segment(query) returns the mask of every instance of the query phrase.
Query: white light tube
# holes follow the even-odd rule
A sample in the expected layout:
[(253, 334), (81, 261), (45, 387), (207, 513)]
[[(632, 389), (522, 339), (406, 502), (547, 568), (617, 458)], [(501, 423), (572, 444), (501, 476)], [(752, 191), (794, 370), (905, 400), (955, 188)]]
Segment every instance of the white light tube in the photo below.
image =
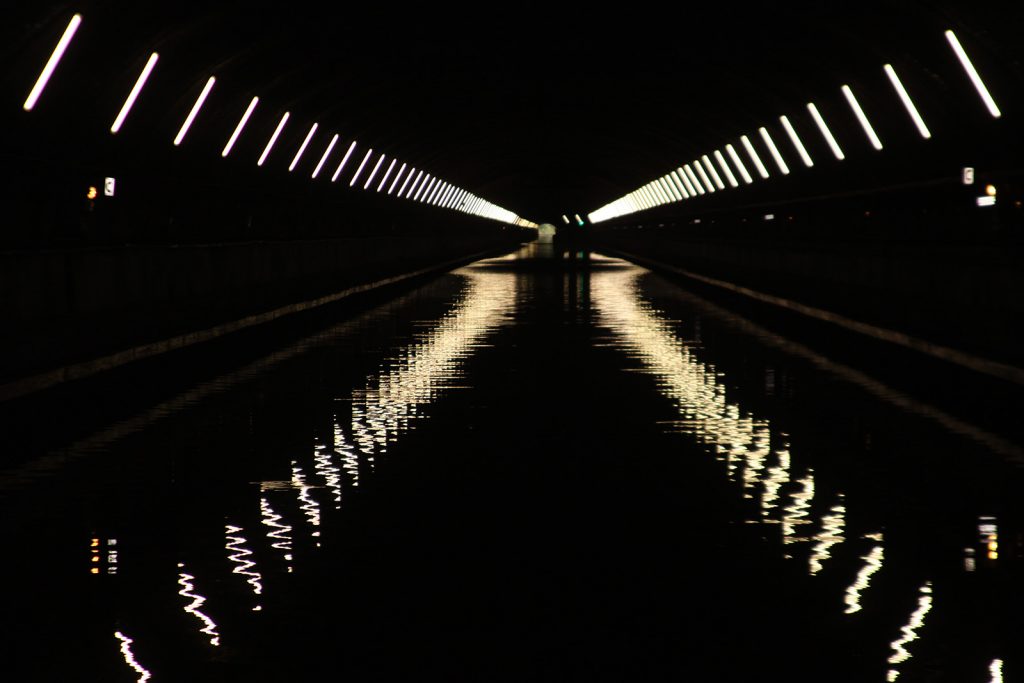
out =
[(110, 130), (112, 134), (118, 133), (158, 60), (159, 56), (156, 52), (152, 53), (137, 80)]
[(952, 30), (947, 30), (945, 33), (946, 38), (983, 101), (991, 115), (996, 118), (1000, 117), (1001, 113), (984, 83)]
[(684, 168), (680, 167), (678, 170), (681, 178), (691, 198), (696, 197), (698, 193), (686, 172)]
[(715, 158), (726, 177), (731, 187), (736, 188), (739, 184), (726, 161), (720, 150), (715, 150), (714, 153)]
[(420, 182), (424, 174), (425, 173), (421, 170), (415, 179), (406, 196), (407, 199), (414, 199), (413, 194)]
[(326, 161), (339, 139), (339, 135), (335, 134), (316, 167), (311, 177), (316, 180)]
[(289, 172), (294, 171), (300, 159), (318, 128), (318, 124), (314, 123), (308, 133), (288, 168)]
[(684, 164), (683, 169), (685, 174), (690, 180), (698, 195), (703, 195), (707, 193), (705, 189), (689, 164)]
[(358, 143), (354, 140), (351, 144), (332, 177), (332, 183), (337, 181), (344, 167), (347, 163)]
[(395, 177), (389, 189), (387, 194), (391, 195), (401, 178), (404, 172), (407, 167), (407, 163), (403, 163)]
[(790, 171), (769, 133), (766, 128), (762, 126), (759, 128), (759, 132), (763, 140), (768, 148), (781, 172), (785, 175), (789, 175)]
[(883, 66), (885, 72), (922, 137), (926, 139), (931, 139), (931, 134), (920, 114), (890, 63)]
[(735, 149), (731, 144), (726, 144), (726, 150), (737, 169), (740, 173), (745, 183), (750, 184), (753, 182), (752, 178)]
[(882, 150), (883, 146), (865, 114), (848, 85), (843, 85), (842, 88), (843, 93), (849, 105), (855, 114), (870, 142), (876, 150)]
[(253, 97), (245, 112), (241, 118), (229, 140), (222, 152), (222, 157), (227, 158), (241, 133), (256, 107), (259, 101), (259, 97)]
[(395, 166), (397, 162), (397, 158), (394, 158), (388, 167), (376, 191), (376, 192), (380, 193), (382, 189)]
[(748, 137), (744, 135), (745, 136), (741, 136), (741, 141), (744, 147), (755, 166), (762, 179), (766, 179), (769, 178), (769, 174)]
[(180, 146), (190, 128), (212, 89), (216, 81), (215, 77), (211, 76), (204, 87), (179, 131), (173, 142), (174, 146)]
[(379, 158), (372, 170), (363, 187), (364, 190), (368, 189), (382, 164), (385, 158), (385, 154), (381, 153)]
[(290, 112), (286, 112), (283, 116), (271, 137), (269, 140), (258, 161), (258, 166), (262, 167), (268, 157), (270, 152), (278, 139), (286, 124), (290, 116)]
[(356, 172), (350, 181), (350, 187), (353, 187), (355, 185), (365, 166), (371, 156), (373, 152), (373, 148), (369, 148), (365, 155)]
[(791, 142), (801, 158), (806, 167), (813, 167), (813, 161), (806, 150), (790, 121), (787, 116), (783, 115), (780, 120)]
[(690, 199), (690, 193), (688, 192), (677, 171), (672, 171), (670, 175), (680, 192), (685, 199)]
[(405, 180), (402, 184), (397, 195), (398, 198), (402, 198), (405, 192), (407, 186), (412, 178), (416, 172), (415, 166), (410, 171)]
[(82, 21), (81, 14), (74, 14), (70, 21), (30, 92), (23, 106), (25, 111), (31, 111), (34, 107), (63, 56)]
[(838, 160), (842, 160), (846, 157), (838, 144), (817, 108), (813, 103), (808, 103), (807, 107), (823, 136)]
[(424, 178), (418, 189), (413, 197), (413, 201), (419, 201), (419, 198), (426, 188), (428, 184), (432, 179), (429, 173)]
[(701, 159), (705, 167), (715, 184), (718, 190), (724, 190), (725, 186), (713, 165), (710, 159), (707, 155), (703, 155)]

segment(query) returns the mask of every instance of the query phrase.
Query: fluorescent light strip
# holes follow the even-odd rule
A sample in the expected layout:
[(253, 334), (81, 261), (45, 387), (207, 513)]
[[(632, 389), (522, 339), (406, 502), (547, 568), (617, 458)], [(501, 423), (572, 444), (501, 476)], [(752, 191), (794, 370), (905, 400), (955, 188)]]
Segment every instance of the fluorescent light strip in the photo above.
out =
[(350, 145), (347, 151), (332, 177), (331, 182), (336, 182), (339, 177), (357, 145), (357, 141), (353, 141)]
[(806, 167), (813, 167), (813, 161), (807, 152), (790, 121), (784, 114), (780, 120), (792, 144), (797, 151)]
[(367, 162), (371, 156), (374, 150), (371, 147), (366, 153), (356, 172), (350, 181), (350, 187), (353, 187), (356, 183), (364, 168)]
[(112, 134), (118, 133), (139, 95), (157, 62), (159, 57), (157, 52), (152, 53), (137, 80), (110, 130)]
[(699, 194), (691, 181), (684, 168), (681, 167), (677, 169), (680, 173), (680, 176), (691, 198), (695, 197)]
[(678, 200), (667, 183), (663, 178), (659, 178), (656, 182), (661, 191), (666, 197), (668, 203), (672, 203)]
[(445, 183), (439, 179), (434, 179), (437, 181), (432, 183), (431, 187), (432, 189), (428, 191), (424, 197), (423, 202), (428, 204), (432, 204), (435, 196), (440, 190)]
[(676, 171), (671, 171), (667, 176), (672, 182), (677, 191), (683, 199), (689, 199), (689, 194), (680, 180)]
[(229, 140), (222, 152), (222, 157), (227, 158), (241, 133), (256, 107), (259, 101), (259, 97), (253, 97), (245, 112), (241, 118)]
[(339, 139), (339, 135), (335, 134), (316, 167), (311, 177), (316, 180), (326, 161)]
[(318, 128), (318, 123), (314, 123), (308, 133), (288, 168), (289, 172), (294, 171), (300, 159)]
[(464, 191), (457, 188), (449, 200), (447, 208), (452, 209), (456, 209), (459, 205), (458, 203)]
[(660, 205), (660, 202), (657, 196), (654, 194), (649, 185), (642, 188), (648, 200), (649, 204), (648, 208), (653, 209)]
[(683, 167), (684, 172), (691, 182), (697, 194), (702, 195), (706, 194), (706, 191), (692, 169), (689, 164), (685, 164)]
[(457, 198), (461, 192), (456, 186), (452, 186), (451, 191), (446, 199), (442, 204), (443, 208), (450, 209)]
[(959, 60), (962, 66), (972, 82), (991, 115), (996, 118), (1000, 117), (1001, 113), (984, 83), (952, 30), (947, 30), (945, 33), (946, 38)]
[(402, 198), (405, 192), (407, 186), (412, 178), (416, 172), (415, 166), (410, 171), (405, 180), (402, 184), (397, 195), (397, 198)]
[(395, 177), (389, 189), (387, 194), (391, 195), (401, 178), (404, 172), (407, 167), (407, 163), (403, 163)]
[(424, 202), (431, 205), (435, 205), (442, 194), (445, 187), (446, 187), (447, 181), (439, 180), (430, 196)]
[(856, 98), (848, 85), (842, 85), (842, 91), (849, 105), (855, 114), (870, 142), (876, 150), (882, 150), (883, 146)]
[(713, 193), (716, 191), (707, 174), (704, 170), (699, 160), (694, 159), (693, 165), (709, 193)]
[(443, 208), (447, 208), (447, 202), (455, 190), (454, 186), (449, 186), (444, 193), (438, 202), (438, 206)]
[(839, 160), (845, 159), (845, 155), (822, 117), (814, 103), (808, 103), (807, 107), (812, 117), (818, 126), (820, 131), (832, 150), (835, 157)]
[(670, 176), (666, 176), (661, 179), (662, 185), (668, 190), (674, 201), (678, 202), (683, 200), (682, 196), (676, 188), (674, 183), (671, 181)]
[(759, 132), (763, 140), (768, 148), (781, 172), (785, 175), (789, 175), (790, 171), (788, 166), (785, 162), (766, 128), (762, 126), (759, 128)]
[(769, 174), (748, 137), (744, 135), (745, 136), (741, 136), (741, 141), (744, 147), (755, 166), (762, 179), (766, 179), (769, 178)]
[(689, 199), (691, 195), (687, 190), (684, 184), (680, 178), (678, 172), (674, 170), (669, 174), (678, 188), (684, 199)]
[(385, 158), (385, 154), (381, 153), (379, 158), (372, 170), (363, 187), (364, 190), (368, 189), (382, 164)]
[(718, 163), (731, 187), (736, 188), (739, 186), (738, 182), (732, 172), (720, 150), (715, 150), (713, 153)]
[(421, 195), (427, 187), (428, 183), (432, 181), (431, 175), (427, 173), (415, 194), (413, 198), (414, 201), (418, 201)]
[(34, 107), (63, 56), (82, 21), (82, 16), (76, 13), (72, 17), (29, 94), (23, 106), (25, 111), (31, 111)]
[(671, 203), (671, 199), (665, 192), (662, 188), (659, 182), (657, 180), (652, 182), (652, 186), (654, 189), (656, 194), (659, 198), (661, 204)]
[(908, 113), (915, 124), (921, 136), (926, 139), (932, 138), (930, 132), (917, 109), (896, 73), (891, 64), (885, 64), (883, 68), (891, 83), (896, 91)]
[(397, 162), (397, 158), (394, 158), (387, 169), (385, 174), (382, 179), (376, 191), (376, 192), (380, 193), (382, 189), (395, 166)]
[(290, 112), (286, 112), (283, 116), (268, 142), (259, 159), (257, 164), (260, 168), (264, 164), (285, 126), (290, 116)]
[(190, 128), (212, 89), (216, 81), (215, 77), (211, 76), (204, 87), (174, 140), (174, 146), (180, 146)]
[(735, 149), (731, 144), (726, 144), (726, 150), (737, 169), (740, 173), (745, 183), (750, 184), (753, 182), (752, 178)]
[(421, 170), (410, 188), (408, 193), (406, 196), (407, 199), (414, 199), (413, 194), (420, 182), (424, 174), (425, 173)]
[(724, 190), (725, 186), (713, 165), (710, 159), (707, 155), (703, 155), (701, 159), (705, 167), (715, 184), (718, 190)]

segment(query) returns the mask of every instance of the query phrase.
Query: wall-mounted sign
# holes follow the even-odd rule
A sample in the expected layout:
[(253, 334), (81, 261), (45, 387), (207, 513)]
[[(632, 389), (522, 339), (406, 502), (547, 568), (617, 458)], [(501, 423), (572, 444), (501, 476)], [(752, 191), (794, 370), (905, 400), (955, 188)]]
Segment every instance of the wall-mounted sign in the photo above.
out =
[(972, 167), (964, 167), (962, 171), (962, 183), (965, 185), (973, 185), (975, 181), (975, 169)]
[(108, 197), (113, 197), (115, 194), (116, 179), (112, 177), (106, 177), (104, 180), (104, 195)]

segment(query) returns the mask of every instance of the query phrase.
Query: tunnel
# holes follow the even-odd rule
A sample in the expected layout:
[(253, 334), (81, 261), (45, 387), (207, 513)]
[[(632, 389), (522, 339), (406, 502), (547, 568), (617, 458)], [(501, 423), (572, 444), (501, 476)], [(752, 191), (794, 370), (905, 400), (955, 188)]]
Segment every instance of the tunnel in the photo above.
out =
[(1024, 4), (897, 1), (849, 3), (469, 4), (41, 1), (6, 6), (0, 32), (0, 143), (5, 221), (0, 236), (0, 505), (6, 542), (0, 679), (15, 681), (705, 681), (1024, 681), (1024, 345)]

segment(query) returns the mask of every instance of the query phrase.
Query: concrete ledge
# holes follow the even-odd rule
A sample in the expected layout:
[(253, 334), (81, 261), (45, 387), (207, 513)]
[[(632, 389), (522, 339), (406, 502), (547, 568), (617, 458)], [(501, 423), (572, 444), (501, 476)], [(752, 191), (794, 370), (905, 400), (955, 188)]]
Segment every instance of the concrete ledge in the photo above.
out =
[(89, 360), (70, 364), (0, 384), (0, 401), (10, 400), (53, 387), (63, 383), (88, 377), (129, 363), (211, 340), (244, 329), (274, 321), (282, 317), (316, 308), (359, 294), (429, 274), (442, 272), (493, 254), (494, 249), (465, 256), (425, 268), (350, 287), (331, 294), (283, 306), (204, 329), (181, 334), (162, 340), (140, 345)]
[(1024, 369), (978, 356), (901, 332), (852, 319), (833, 312), (715, 278), (624, 251), (603, 248), (603, 250), (654, 270), (671, 272), (708, 285), (747, 297), (754, 300), (788, 310), (865, 336), (913, 350), (950, 363), (987, 375), (1018, 384), (1024, 384)]

